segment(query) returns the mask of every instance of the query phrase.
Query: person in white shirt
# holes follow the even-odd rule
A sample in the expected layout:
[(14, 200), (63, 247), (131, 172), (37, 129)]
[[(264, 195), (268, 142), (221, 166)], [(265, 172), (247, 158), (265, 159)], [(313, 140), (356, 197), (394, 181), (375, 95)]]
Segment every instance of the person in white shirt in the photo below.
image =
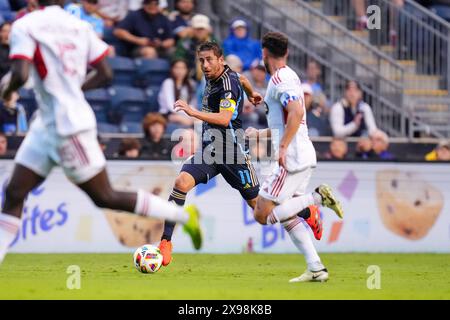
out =
[[(56, 165), (61, 166), (66, 176), (90, 197), (95, 204), (100, 207), (124, 211), (154, 218), (161, 218), (183, 223), (185, 231), (191, 236), (196, 248), (201, 247), (201, 235), (198, 222), (198, 211), (194, 206), (183, 208), (167, 202), (143, 190), (136, 192), (122, 192), (114, 190), (110, 184), (106, 170), (106, 161), (98, 142), (95, 115), (84, 97), (83, 91), (103, 86), (112, 79), (112, 71), (105, 59), (108, 52), (108, 45), (97, 37), (91, 25), (74, 17), (62, 9), (63, 0), (40, 0), (39, 3), (46, 8), (28, 14), (14, 23), (11, 33), (11, 46), (10, 57), (12, 61), (10, 81), (0, 87), (2, 99), (7, 102), (11, 99), (13, 93), (23, 86), (31, 73), (39, 109), (27, 135), (21, 145), (15, 157), (15, 166), (11, 177), (6, 187), (4, 200), (0, 217), (0, 264), (20, 227), (24, 200), (29, 192), (44, 181)], [(89, 64), (95, 69), (94, 74), (86, 76), (86, 69)]]
[(186, 60), (178, 59), (172, 62), (171, 67), (170, 77), (165, 80), (162, 84), (161, 89), (158, 94), (159, 112), (167, 117), (169, 122), (185, 126), (191, 126), (194, 124), (194, 120), (185, 114), (177, 113), (175, 112), (174, 107), (175, 102), (180, 99), (186, 101), (191, 105), (197, 105), (195, 87), (195, 82), (190, 79), (188, 66)]
[(264, 100), (268, 113), (268, 129), (258, 130), (249, 127), (245, 134), (250, 138), (260, 138), (270, 136), (277, 161), (271, 174), (262, 184), (254, 211), (254, 218), (263, 225), (280, 222), (286, 229), (297, 248), (304, 253), (308, 266), (308, 270), (298, 278), (294, 278), (290, 282), (317, 281), (325, 281), (329, 278), (327, 270), (322, 264), (309, 235), (300, 217), (304, 219), (312, 229), (316, 237), (320, 239), (322, 231), (322, 225), (318, 211), (308, 210), (309, 207), (322, 205), (334, 210), (338, 217), (343, 218), (343, 211), (340, 204), (333, 194), (329, 186), (322, 184), (311, 193), (306, 193), (306, 189), (313, 171), (316, 166), (316, 155), (314, 147), (308, 136), (304, 98), (300, 80), (297, 74), (287, 65), (288, 49), (288, 39), (283, 33), (269, 32), (262, 38), (263, 58), (265, 66), (271, 77)]
[(377, 129), (377, 128), (371, 107), (366, 103), (362, 101), (362, 91), (359, 85), (356, 81), (351, 80), (346, 82), (345, 87), (344, 98), (337, 102), (331, 107), (330, 116), (330, 123), (334, 137), (344, 138), (350, 136), (355, 136), (355, 137), (372, 135)]

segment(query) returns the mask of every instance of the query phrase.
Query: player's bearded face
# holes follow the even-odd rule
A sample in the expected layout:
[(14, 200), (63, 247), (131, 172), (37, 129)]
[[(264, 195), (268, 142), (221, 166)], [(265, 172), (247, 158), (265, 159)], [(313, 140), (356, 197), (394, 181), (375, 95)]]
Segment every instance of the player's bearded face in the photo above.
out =
[(213, 51), (203, 51), (198, 54), (198, 58), (201, 66), (202, 71), (207, 79), (215, 79), (220, 76), (223, 70), (224, 64), (224, 62), (223, 57), (217, 57), (214, 53)]

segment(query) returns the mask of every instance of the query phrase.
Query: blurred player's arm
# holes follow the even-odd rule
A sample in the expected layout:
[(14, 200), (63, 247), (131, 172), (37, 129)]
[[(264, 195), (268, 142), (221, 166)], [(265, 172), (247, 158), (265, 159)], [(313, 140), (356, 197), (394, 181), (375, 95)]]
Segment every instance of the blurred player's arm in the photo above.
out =
[(113, 72), (106, 59), (102, 59), (91, 66), (95, 69), (89, 73), (86, 80), (82, 86), (82, 90), (85, 91), (106, 86), (106, 85), (112, 81), (113, 77)]
[(271, 132), (270, 128), (261, 129), (257, 129), (252, 127), (248, 127), (245, 132), (245, 134), (248, 138), (253, 139), (264, 139), (271, 138)]
[(257, 92), (253, 89), (252, 85), (248, 79), (247, 77), (240, 73), (239, 78), (240, 82), (246, 94), (249, 101), (255, 106), (259, 104), (263, 101), (263, 97)]
[(226, 109), (221, 107), (219, 113), (209, 113), (200, 111), (194, 108), (182, 100), (175, 101), (174, 107), (175, 111), (180, 112), (178, 111), (183, 111), (190, 116), (206, 122), (210, 124), (226, 127), (228, 126), (232, 118), (234, 110)]
[(31, 62), (26, 59), (13, 59), (11, 65), (11, 77), (8, 83), (5, 84), (3, 88), (1, 88), (1, 98), (6, 101), (10, 100), (13, 92), (17, 91), (19, 89), (27, 82), (29, 75)]

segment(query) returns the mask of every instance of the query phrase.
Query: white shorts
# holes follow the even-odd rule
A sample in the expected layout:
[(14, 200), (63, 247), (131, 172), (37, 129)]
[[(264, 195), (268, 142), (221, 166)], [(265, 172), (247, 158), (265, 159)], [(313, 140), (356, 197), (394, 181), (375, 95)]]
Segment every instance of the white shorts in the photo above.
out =
[(97, 133), (96, 129), (81, 132), (71, 136), (64, 137), (59, 135), (53, 130), (38, 126), (32, 126), (21, 145), (16, 155), (15, 162), (31, 170), (43, 178), (47, 177), (55, 166), (61, 166), (65, 174), (70, 180), (76, 184), (80, 184), (89, 180), (103, 170), (106, 164), (106, 160), (97, 140)]
[(277, 164), (273, 170), (271, 175), (264, 181), (259, 192), (259, 195), (264, 198), (272, 201), (278, 204), (280, 204), (296, 195), (304, 195), (315, 167), (308, 167), (298, 172), (290, 173)]

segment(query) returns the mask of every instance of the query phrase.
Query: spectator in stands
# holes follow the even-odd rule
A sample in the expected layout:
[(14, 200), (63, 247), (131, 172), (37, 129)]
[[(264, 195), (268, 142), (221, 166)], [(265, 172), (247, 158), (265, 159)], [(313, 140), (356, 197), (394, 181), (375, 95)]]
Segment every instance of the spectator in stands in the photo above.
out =
[(26, 113), (24, 107), (18, 103), (19, 96), (17, 92), (14, 92), (12, 95), (10, 100), (6, 102), (6, 101), (0, 103), (0, 131), (9, 134), (16, 134), (25, 133), (28, 129)]
[[(256, 65), (251, 67), (250, 71), (244, 73), (247, 77), (252, 85), (255, 91), (259, 93), (264, 97), (266, 93), (268, 84), (266, 76), (266, 70), (263, 62), (262, 61)], [(258, 116), (258, 121), (259, 127), (263, 128), (267, 127), (267, 122), (266, 111), (263, 105), (257, 107), (255, 111)]]
[(9, 43), (9, 39), (11, 28), (11, 23), (7, 22), (4, 22), (0, 27), (0, 79), (9, 71), (11, 63), (9, 59), (9, 54), (10, 48)]
[(196, 51), (198, 44), (207, 41), (216, 41), (212, 34), (212, 28), (210, 24), (210, 19), (206, 16), (201, 14), (197, 14), (191, 19), (191, 24), (193, 31), (192, 35), (182, 39), (178, 40), (176, 50), (174, 56), (175, 59), (182, 59), (187, 61), (189, 69), (190, 69), (194, 78), (199, 81), (203, 78), (200, 67), (197, 63), (196, 58)]
[(118, 156), (122, 157), (131, 158), (137, 158), (141, 155), (140, 154), (141, 145), (138, 139), (134, 138), (123, 138), (120, 143), (118, 152)]
[(307, 121), (308, 132), (310, 136), (327, 136), (331, 135), (330, 129), (329, 125), (327, 121), (322, 115), (322, 110), (313, 100), (313, 89), (309, 83), (302, 83), (302, 87), (304, 95), (305, 103), (305, 108), (307, 113), (306, 117)]
[(128, 8), (129, 4), (127, 0), (99, 0), (98, 3), (97, 13), (103, 20), (106, 27), (111, 28), (119, 22), (124, 19), (128, 12)]
[(143, 121), (143, 130), (145, 135), (145, 139), (143, 142), (142, 151), (141, 155), (155, 160), (170, 160), (172, 146), (171, 142), (163, 138), (166, 129), (167, 121), (161, 114), (157, 113), (148, 113), (145, 117)]
[(230, 33), (228, 37), (224, 40), (223, 45), (224, 55), (230, 55), (232, 54), (238, 56), (241, 60), (243, 64), (243, 70), (245, 71), (249, 70), (252, 66), (256, 66), (261, 61), (262, 57), (261, 45), (259, 41), (251, 38), (250, 35), (248, 23), (242, 19), (236, 19), (231, 23), (230, 28)]
[(158, 97), (159, 106), (160, 106), (159, 112), (162, 114), (168, 119), (169, 123), (185, 126), (192, 126), (194, 122), (192, 118), (182, 113), (174, 111), (173, 107), (175, 102), (180, 99), (185, 101), (194, 107), (197, 104), (195, 90), (195, 83), (189, 76), (189, 70), (186, 61), (182, 60), (174, 60), (171, 65), (171, 70), (170, 77), (163, 82)]
[(65, 6), (65, 10), (82, 20), (87, 22), (92, 25), (92, 26), (99, 37), (103, 37), (104, 29), (104, 23), (101, 17), (96, 14), (98, 10), (98, 0), (81, 0), (80, 4), (71, 3)]
[(140, 57), (149, 59), (158, 58), (167, 58), (171, 53), (175, 43), (170, 22), (167, 17), (160, 12), (159, 4), (159, 0), (144, 0), (142, 9), (128, 13), (124, 20), (119, 23), (114, 31), (114, 35), (119, 39), (127, 43), (127, 48), (133, 57)]
[(0, 132), (0, 156), (6, 156), (8, 153), (8, 142), (7, 137), (4, 133)]
[(417, 1), (420, 3), (430, 10), (431, 11), (445, 20), (450, 22), (450, 1), (448, 0), (420, 0), (422, 1)]
[(425, 160), (430, 161), (450, 161), (450, 140), (441, 140), (433, 151), (432, 151), (425, 156)]
[(175, 0), (175, 8), (176, 10), (169, 14), (169, 19), (172, 25), (172, 29), (177, 41), (182, 38), (190, 37), (193, 33), (193, 29), (191, 26), (191, 21), (194, 14), (195, 4), (195, 0)]
[(106, 151), (108, 147), (108, 143), (109, 141), (101, 136), (99, 135), (97, 135), (97, 139), (100, 147), (103, 153), (106, 153)]
[(40, 6), (39, 5), (38, 0), (27, 0), (27, 6), (18, 11), (17, 15), (16, 16), (16, 20), (20, 19), (21, 18), (27, 14), (36, 10), (39, 9)]
[(395, 156), (391, 153), (388, 151), (389, 143), (389, 139), (388, 135), (384, 132), (378, 129), (376, 129), (370, 136), (370, 137), (372, 144), (373, 158), (377, 160), (395, 160)]
[(352, 5), (356, 15), (357, 20), (356, 23), (356, 30), (363, 30), (367, 28), (368, 18), (366, 14), (366, 5), (365, 0), (352, 0)]
[(362, 91), (357, 81), (346, 81), (345, 87), (344, 98), (337, 102), (331, 107), (330, 116), (330, 122), (334, 137), (340, 137), (372, 135), (377, 128), (371, 107), (362, 100)]
[(355, 158), (359, 159), (364, 160), (370, 159), (375, 157), (372, 148), (372, 142), (370, 138), (368, 137), (361, 137), (358, 141), (356, 147), (355, 154)]
[(347, 142), (342, 138), (336, 138), (336, 137), (331, 140), (329, 147), (329, 150), (325, 153), (324, 157), (325, 159), (340, 160), (344, 160), (347, 158), (348, 148)]
[(321, 67), (316, 61), (311, 60), (307, 63), (306, 70), (306, 83), (310, 84), (313, 91), (313, 100), (316, 106), (322, 109), (320, 112), (323, 114), (329, 113), (329, 109), (327, 105), (327, 100), (325, 95), (321, 83), (320, 85), (320, 80), (322, 72)]

